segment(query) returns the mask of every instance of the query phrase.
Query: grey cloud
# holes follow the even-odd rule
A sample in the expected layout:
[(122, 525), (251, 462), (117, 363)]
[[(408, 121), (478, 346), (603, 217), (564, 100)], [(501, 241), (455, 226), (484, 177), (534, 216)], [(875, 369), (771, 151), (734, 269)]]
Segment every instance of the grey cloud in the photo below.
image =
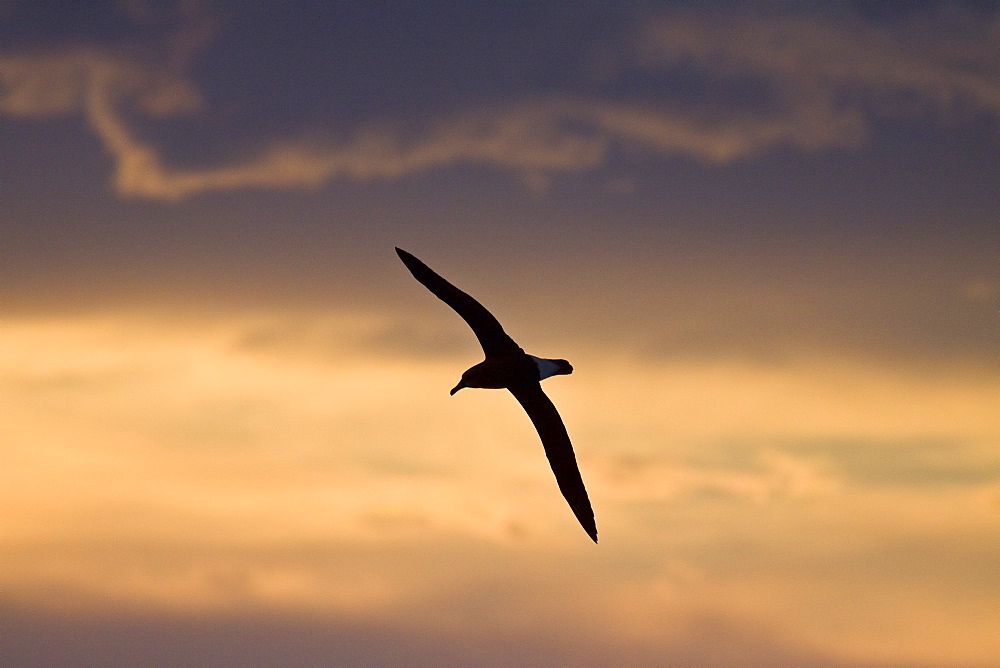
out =
[[(171, 616), (146, 612), (84, 617), (44, 613), (5, 606), (0, 611), (0, 628), (11, 641), (5, 651), (10, 661), (21, 666), (129, 663), (139, 656), (157, 665), (262, 665), (311, 666), (328, 664), (347, 665), (410, 665), (415, 666), (513, 664), (523, 665), (608, 664), (627, 662), (643, 665), (668, 664), (702, 664), (721, 665), (747, 662), (762, 665), (853, 665), (745, 620), (732, 620), (710, 615), (694, 616), (688, 623), (686, 637), (645, 644), (580, 636), (569, 639), (557, 634), (547, 636), (526, 628), (518, 631), (462, 627), (425, 628), (426, 624), (405, 620), (335, 618), (300, 615), (253, 615)], [(468, 608), (468, 601), (448, 601), (451, 608)]]
[(719, 81), (747, 76), (762, 77), (780, 97), (790, 120), (810, 113), (840, 121), (865, 104), (876, 104), (883, 111), (902, 110), (904, 98), (922, 108), (946, 114), (968, 111), (1000, 114), (1000, 51), (995, 47), (1000, 30), (1000, 16), (985, 21), (955, 9), (929, 14), (918, 14), (902, 25), (876, 25), (851, 16), (755, 14), (738, 12), (672, 15), (653, 21), (646, 27), (636, 56), (641, 67), (654, 69), (681, 65), (692, 67)]
[[(880, 26), (843, 15), (668, 14), (655, 19), (635, 33), (624, 51), (630, 54), (608, 78), (609, 86), (581, 94), (544, 94), (496, 108), (463, 110), (427, 123), (408, 135), (391, 126), (360, 128), (345, 142), (283, 140), (262, 148), (255, 156), (197, 169), (166, 165), (160, 148), (140, 138), (140, 120), (196, 112), (203, 102), (193, 81), (184, 73), (212, 33), (211, 24), (194, 11), (180, 30), (166, 41), (159, 65), (93, 49), (75, 49), (44, 54), (0, 55), (0, 114), (40, 118), (81, 112), (115, 161), (114, 186), (119, 195), (173, 201), (204, 192), (252, 188), (309, 189), (335, 179), (386, 180), (457, 164), (489, 165), (516, 173), (530, 186), (543, 189), (552, 176), (596, 169), (608, 162), (614, 147), (637, 148), (655, 155), (686, 155), (708, 163), (724, 163), (747, 158), (776, 145), (791, 145), (805, 151), (860, 147), (868, 134), (870, 113), (894, 114), (913, 106), (947, 117), (972, 113), (1000, 114), (1000, 56), (996, 48), (1000, 19), (977, 23), (957, 10), (950, 14), (924, 15), (901, 26)], [(748, 105), (713, 103), (712, 96), (686, 105), (670, 99), (669, 89), (631, 99), (612, 94), (614, 81), (637, 69), (655, 73), (678, 68), (691, 68), (702, 76), (707, 90), (723, 90), (735, 80), (755, 81), (759, 88)]]

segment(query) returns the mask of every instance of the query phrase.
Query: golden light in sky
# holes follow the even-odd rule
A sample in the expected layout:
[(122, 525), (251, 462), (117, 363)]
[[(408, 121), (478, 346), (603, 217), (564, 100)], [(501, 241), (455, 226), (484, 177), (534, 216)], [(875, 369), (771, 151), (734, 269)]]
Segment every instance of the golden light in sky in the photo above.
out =
[[(236, 315), (169, 323), (135, 314), (9, 320), (2, 328), (5, 456), (2, 484), (4, 560), (3, 589), (14, 604), (69, 614), (130, 610), (173, 615), (254, 615), (401, 621), (434, 630), (475, 622), (454, 607), (491, 581), (512, 635), (544, 624), (556, 635), (575, 632), (652, 651), (699, 618), (747, 621), (809, 641), (806, 646), (851, 660), (977, 657), (997, 650), (990, 628), (998, 621), (991, 590), (970, 590), (962, 581), (995, 578), (988, 554), (995, 548), (1000, 487), (989, 472), (996, 464), (998, 382), (985, 376), (924, 374), (811, 359), (783, 364), (644, 362), (623, 355), (608, 361), (597, 348), (574, 350), (578, 375), (546, 384), (570, 424), (605, 537), (598, 550), (583, 551), (575, 522), (559, 497), (531, 428), (513, 399), (499, 392), (446, 396), (462, 357), (392, 358), (364, 349), (365, 333), (381, 325), (359, 317)], [(953, 572), (939, 564), (956, 544), (966, 553)], [(588, 601), (550, 615), (554, 599)], [(961, 603), (961, 613), (940, 606), (948, 599)], [(413, 605), (429, 611), (408, 620)]]

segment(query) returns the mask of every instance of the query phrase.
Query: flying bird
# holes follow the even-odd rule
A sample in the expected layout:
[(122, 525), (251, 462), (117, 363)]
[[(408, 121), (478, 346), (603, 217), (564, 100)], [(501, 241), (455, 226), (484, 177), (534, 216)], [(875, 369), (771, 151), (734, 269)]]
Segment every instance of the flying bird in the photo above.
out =
[(527, 354), (505, 332), (495, 317), (476, 300), (440, 276), (411, 254), (396, 247), (398, 256), (417, 280), (458, 313), (472, 329), (484, 350), (485, 360), (465, 371), (457, 385), (450, 392), (451, 396), (463, 388), (507, 388), (526, 411), (539, 435), (545, 452), (561, 492), (575, 515), (591, 539), (597, 542), (597, 531), (594, 516), (567, 431), (557, 410), (540, 386), (540, 381), (553, 375), (570, 374), (573, 368), (566, 360), (538, 358)]

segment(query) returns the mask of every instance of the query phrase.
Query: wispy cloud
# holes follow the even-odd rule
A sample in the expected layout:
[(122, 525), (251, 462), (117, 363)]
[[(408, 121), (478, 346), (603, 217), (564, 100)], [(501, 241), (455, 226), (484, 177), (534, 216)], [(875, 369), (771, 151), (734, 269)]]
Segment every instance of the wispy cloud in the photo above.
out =
[[(404, 133), (390, 125), (358, 128), (351, 138), (339, 142), (275, 141), (250, 157), (201, 169), (166, 164), (160, 148), (142, 138), (142, 125), (160, 117), (194, 113), (204, 106), (197, 86), (187, 73), (194, 58), (211, 33), (209, 23), (192, 11), (182, 29), (168, 40), (158, 61), (95, 48), (0, 56), (0, 114), (28, 118), (82, 113), (115, 161), (114, 187), (121, 196), (176, 200), (203, 192), (250, 188), (315, 188), (333, 179), (390, 179), (456, 164), (482, 164), (508, 170), (541, 187), (553, 176), (594, 169), (607, 163), (614, 147), (633, 147), (654, 155), (687, 155), (712, 164), (747, 158), (776, 145), (789, 145), (805, 151), (858, 147), (864, 143), (872, 114), (923, 113), (952, 118), (978, 113), (1000, 116), (1000, 58), (995, 47), (1000, 31), (1000, 19), (981, 21), (955, 10), (915, 18), (901, 25), (869, 23), (849, 14), (661, 14), (636, 30), (624, 44), (619, 62), (607, 69), (605, 85), (585, 94), (541, 94), (496, 108), (459, 110), (425, 123), (419, 131)], [(637, 71), (655, 78), (680, 68), (696, 73), (705, 92), (697, 102), (672, 100), (670, 84), (648, 86), (643, 95), (625, 97), (612, 93), (617, 82)]]
[(643, 30), (633, 64), (650, 70), (680, 66), (693, 68), (718, 86), (751, 76), (766, 84), (776, 116), (775, 122), (803, 123), (817, 132), (825, 128), (831, 138), (804, 135), (796, 143), (805, 149), (835, 144), (844, 139), (837, 127), (860, 129), (865, 110), (886, 113), (920, 111), (951, 118), (980, 113), (1000, 116), (1000, 52), (996, 45), (1000, 30), (1000, 16), (985, 18), (952, 8), (932, 13), (917, 13), (901, 24), (867, 22), (852, 14), (819, 15), (736, 12), (671, 15), (652, 20)]
[(600, 137), (569, 134), (558, 129), (566, 104), (545, 103), (520, 105), (500, 113), (471, 113), (432, 126), (416, 139), (406, 140), (391, 131), (361, 130), (351, 142), (334, 146), (296, 141), (280, 142), (245, 161), (204, 169), (174, 168), (166, 165), (156, 147), (140, 139), (124, 113), (125, 108), (152, 116), (166, 116), (192, 112), (201, 105), (195, 85), (183, 77), (160, 72), (124, 58), (88, 49), (47, 55), (0, 57), (0, 112), (19, 117), (42, 117), (82, 112), (115, 161), (114, 186), (121, 195), (175, 200), (206, 191), (246, 188), (310, 188), (337, 177), (356, 179), (395, 178), (411, 173), (457, 163), (489, 164), (525, 171), (555, 172), (590, 168), (602, 161), (606, 142)]

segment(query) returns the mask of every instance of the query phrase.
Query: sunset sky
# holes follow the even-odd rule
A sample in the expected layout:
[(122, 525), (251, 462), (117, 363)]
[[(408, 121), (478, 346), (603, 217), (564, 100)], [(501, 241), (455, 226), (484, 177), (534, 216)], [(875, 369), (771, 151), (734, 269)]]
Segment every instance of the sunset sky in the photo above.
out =
[[(1000, 659), (1000, 2), (293, 2), (0, 2), (0, 663), (13, 665), (766, 664), (996, 665)], [(466, 323), (409, 276), (392, 247), (404, 248), (484, 303), (529, 354), (569, 359), (576, 371), (543, 383), (567, 424), (597, 518), (601, 544), (592, 544), (561, 497), (531, 424), (509, 392), (449, 389), (483, 354)]]

